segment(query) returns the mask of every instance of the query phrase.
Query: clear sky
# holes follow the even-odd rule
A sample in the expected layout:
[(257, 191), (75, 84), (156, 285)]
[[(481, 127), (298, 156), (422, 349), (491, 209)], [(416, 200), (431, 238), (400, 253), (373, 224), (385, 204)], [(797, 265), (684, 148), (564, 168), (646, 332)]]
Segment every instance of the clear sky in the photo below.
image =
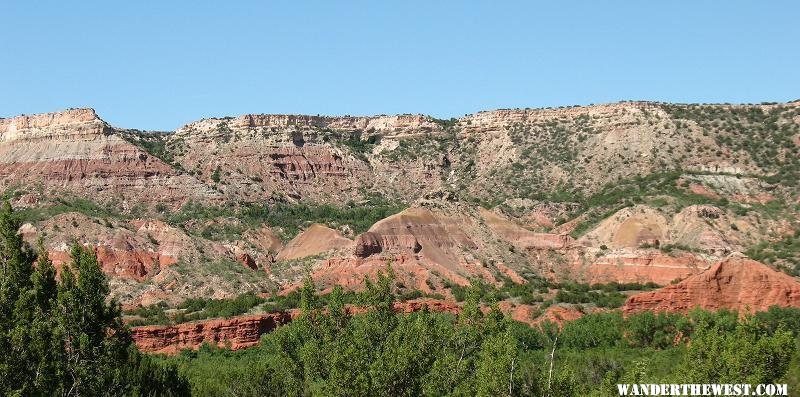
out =
[(0, 117), (59, 110), (71, 107), (94, 107), (102, 118), (120, 127), (169, 130), (198, 118), (249, 113), (364, 114), (423, 113), (445, 118), (496, 108), (537, 107), (610, 102), (620, 100), (658, 100), (678, 102), (741, 102), (786, 101), (800, 98), (800, 1), (432, 1), (144, 1), (0, 1), (0, 13)]

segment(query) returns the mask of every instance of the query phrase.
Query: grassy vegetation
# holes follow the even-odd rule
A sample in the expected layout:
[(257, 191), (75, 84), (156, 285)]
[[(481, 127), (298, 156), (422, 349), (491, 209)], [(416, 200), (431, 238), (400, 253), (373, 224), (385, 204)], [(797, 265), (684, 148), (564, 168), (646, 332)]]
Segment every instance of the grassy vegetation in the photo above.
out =
[[(227, 318), (248, 313), (273, 312), (281, 312), (300, 308), (301, 295), (299, 289), (284, 295), (275, 294), (267, 298), (262, 297), (252, 292), (248, 292), (233, 298), (225, 299), (190, 298), (174, 307), (170, 307), (163, 301), (152, 305), (142, 306), (126, 311), (125, 315), (138, 317), (127, 324), (131, 326), (177, 324), (192, 321), (214, 318)], [(427, 294), (417, 290), (409, 290), (396, 295), (398, 301), (406, 301), (420, 298), (445, 299), (441, 294)], [(340, 298), (345, 304), (356, 305), (360, 303), (358, 293), (351, 291), (342, 291)], [(330, 293), (317, 296), (317, 300), (320, 307), (327, 306), (331, 297)]]
[(93, 218), (101, 218), (122, 219), (129, 216), (117, 211), (113, 205), (102, 206), (90, 200), (83, 198), (64, 196), (58, 196), (53, 198), (54, 204), (45, 206), (24, 208), (19, 209), (16, 213), (19, 218), (27, 222), (36, 222), (44, 220), (63, 213), (73, 212), (77, 212)]
[(352, 153), (358, 158), (366, 162), (368, 160), (366, 155), (372, 151), (374, 147), (380, 143), (381, 137), (378, 135), (372, 135), (364, 139), (358, 134), (353, 134), (345, 138), (338, 141), (341, 144), (349, 148)]
[(188, 299), (171, 310), (164, 301), (157, 304), (137, 308), (126, 312), (125, 314), (142, 317), (130, 322), (129, 326), (135, 326), (157, 324), (173, 324), (204, 319), (221, 317), (226, 318), (247, 313), (255, 307), (264, 303), (266, 299), (260, 297), (251, 292), (249, 292), (232, 299), (220, 299), (192, 298)]
[(266, 223), (272, 226), (281, 228), (285, 234), (292, 236), (296, 235), (300, 229), (309, 223), (321, 223), (333, 227), (349, 225), (356, 234), (364, 232), (377, 221), (402, 211), (407, 206), (380, 199), (376, 199), (367, 203), (358, 204), (350, 203), (340, 207), (332, 205), (282, 204), (271, 206), (265, 205), (261, 206), (255, 205), (246, 207), (242, 213), (246, 219)]
[(123, 132), (123, 136), (130, 142), (138, 146), (148, 153), (177, 168), (182, 170), (182, 166), (176, 161), (175, 156), (176, 152), (180, 152), (183, 147), (183, 141), (179, 139), (171, 140), (171, 132), (148, 132), (136, 130), (128, 130)]
[[(457, 301), (462, 302), (466, 300), (470, 291), (475, 291), (480, 302), (487, 304), (507, 299), (515, 299), (524, 304), (543, 303), (544, 308), (555, 303), (591, 304), (599, 307), (614, 308), (621, 307), (627, 297), (620, 291), (631, 291), (650, 290), (658, 288), (657, 284), (650, 282), (645, 284), (637, 283), (628, 283), (588, 284), (569, 281), (557, 283), (541, 278), (529, 278), (526, 284), (517, 284), (508, 280), (499, 288), (479, 280), (473, 280), (471, 286), (467, 287), (450, 282), (445, 282), (446, 287), (448, 287)], [(556, 291), (555, 298), (545, 300), (546, 296), (552, 290)]]
[(558, 169), (569, 175), (578, 176), (586, 170), (584, 164), (579, 161), (580, 143), (599, 132), (594, 128), (592, 118), (586, 114), (572, 119), (563, 118), (527, 123), (515, 123), (506, 127), (506, 131), (520, 155), (519, 160), (507, 165), (500, 165), (490, 172), (485, 191), (492, 193), (479, 198), (491, 206), (496, 206), (509, 197), (522, 197), (535, 199), (561, 201), (571, 201), (581, 196), (580, 179), (554, 177), (544, 170)]
[[(773, 173), (767, 180), (772, 183), (780, 183), (787, 186), (797, 186), (800, 179), (800, 148), (793, 141), (793, 137), (800, 132), (800, 125), (792, 121), (800, 112), (797, 108), (782, 105), (774, 106), (768, 109), (752, 106), (664, 105), (663, 105), (662, 106), (674, 119), (691, 121), (704, 131), (704, 134), (713, 136), (717, 144), (737, 152), (747, 153), (748, 158), (740, 160), (747, 165), (751, 160), (762, 169)], [(734, 158), (734, 163), (738, 162), (738, 158)]]
[(170, 265), (170, 269), (175, 271), (184, 282), (189, 284), (195, 288), (201, 287), (204, 282), (216, 280), (220, 279), (233, 288), (247, 288), (251, 290), (257, 287), (259, 292), (266, 292), (274, 289), (274, 284), (265, 272), (258, 271), (254, 271), (231, 259), (225, 258), (220, 258), (213, 260), (201, 256), (199, 263), (191, 264), (181, 261), (174, 265)]
[(795, 276), (800, 276), (800, 230), (796, 230), (794, 234), (785, 236), (780, 240), (776, 242), (765, 241), (757, 244), (751, 247), (745, 252), (747, 256), (761, 262), (776, 266), (788, 274)]
[(669, 208), (676, 212), (690, 205), (708, 204), (732, 211), (740, 215), (744, 215), (748, 212), (755, 211), (771, 217), (777, 216), (788, 208), (785, 203), (775, 200), (766, 204), (752, 204), (747, 207), (731, 202), (725, 198), (716, 199), (693, 193), (678, 184), (680, 178), (697, 174), (686, 171), (676, 170), (661, 173), (657, 173), (616, 182), (607, 185), (597, 193), (587, 197), (573, 197), (574, 201), (580, 204), (569, 217), (575, 217), (582, 214), (585, 218), (576, 225), (570, 235), (576, 238), (584, 234), (603, 220), (624, 208), (639, 204), (645, 204), (660, 208)]
[(285, 240), (292, 238), (311, 223), (320, 223), (335, 228), (347, 225), (356, 233), (362, 233), (379, 220), (399, 212), (407, 207), (402, 204), (389, 201), (379, 197), (374, 197), (366, 202), (357, 204), (352, 202), (341, 206), (325, 204), (320, 205), (279, 203), (275, 204), (245, 204), (237, 208), (230, 206), (207, 206), (197, 203), (187, 203), (179, 211), (167, 214), (166, 218), (169, 223), (176, 225), (182, 225), (189, 221), (193, 221), (229, 217), (236, 218), (238, 223), (213, 224), (206, 227), (201, 231), (202, 236), (214, 240), (223, 240), (237, 238), (244, 230), (266, 224), (281, 231), (281, 237)]
[[(600, 132), (598, 122), (608, 129), (607, 123), (587, 114), (534, 121), (524, 121), (506, 126), (506, 130), (520, 156), (512, 162), (496, 164), (480, 182), (483, 186), (477, 191), (470, 189), (475, 201), (493, 207), (513, 198), (526, 198), (540, 201), (581, 202), (611, 193), (608, 189), (620, 182), (628, 185), (633, 180), (611, 181), (612, 175), (627, 175), (620, 170), (635, 167), (654, 170), (658, 173), (683, 167), (693, 155), (705, 158), (727, 158), (732, 166), (753, 170), (763, 182), (796, 189), (800, 180), (800, 148), (793, 141), (800, 131), (800, 125), (794, 120), (800, 112), (795, 106), (777, 106), (764, 110), (756, 106), (736, 106), (668, 105), (660, 105), (670, 116), (643, 107), (635, 119), (621, 124), (635, 128), (661, 130), (671, 138), (663, 147), (653, 148), (647, 156), (634, 156), (623, 148), (616, 148), (611, 158), (597, 153), (609, 150), (602, 142), (596, 142), (591, 146), (583, 146)], [(463, 156), (458, 163), (459, 184), (455, 191), (464, 191), (476, 176), (469, 156)], [(599, 170), (609, 173), (606, 177), (597, 178), (595, 174), (586, 175), (585, 171), (598, 168), (595, 163), (602, 158), (604, 162)], [(719, 147), (710, 148), (704, 141), (700, 133), (715, 140)], [(597, 192), (595, 183), (605, 181), (607, 185), (603, 192)], [(476, 143), (461, 139), (461, 151)], [(613, 213), (613, 208), (605, 208), (607, 213)]]
[(447, 154), (450, 148), (458, 143), (453, 132), (445, 134), (430, 134), (420, 137), (406, 138), (398, 140), (398, 146), (393, 150), (381, 152), (381, 155), (386, 159), (393, 162), (404, 160), (416, 160), (422, 158), (431, 159)]
[(458, 119), (454, 118), (446, 119), (440, 119), (431, 117), (430, 120), (435, 123), (439, 125), (444, 129), (446, 130), (454, 128), (457, 123), (458, 123)]

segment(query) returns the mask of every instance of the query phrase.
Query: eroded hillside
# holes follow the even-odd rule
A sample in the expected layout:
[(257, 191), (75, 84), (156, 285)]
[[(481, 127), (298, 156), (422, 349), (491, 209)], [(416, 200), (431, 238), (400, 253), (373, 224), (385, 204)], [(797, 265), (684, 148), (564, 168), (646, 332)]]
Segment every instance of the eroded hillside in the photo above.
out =
[(127, 307), (165, 302), (172, 306), (189, 298), (231, 298), (249, 291), (266, 296), (291, 293), (309, 273), (323, 292), (338, 284), (358, 290), (364, 278), (392, 267), (400, 291), (448, 299), (457, 298), (462, 287), (477, 279), (497, 288), (536, 284), (532, 296), (508, 295), (509, 302), (558, 301), (556, 284), (572, 282), (591, 284), (626, 283), (667, 285), (697, 274), (732, 253), (745, 253), (793, 276), (798, 272), (800, 103), (749, 105), (679, 105), (643, 102), (625, 102), (598, 106), (488, 111), (445, 121), (421, 115), (354, 117), (259, 115), (205, 119), (187, 124), (173, 132), (146, 132), (108, 126), (90, 108), (0, 120), (0, 185), (26, 222), (21, 231), (29, 243), (41, 238), (57, 266), (63, 264), (73, 240), (95, 248), (115, 294)]

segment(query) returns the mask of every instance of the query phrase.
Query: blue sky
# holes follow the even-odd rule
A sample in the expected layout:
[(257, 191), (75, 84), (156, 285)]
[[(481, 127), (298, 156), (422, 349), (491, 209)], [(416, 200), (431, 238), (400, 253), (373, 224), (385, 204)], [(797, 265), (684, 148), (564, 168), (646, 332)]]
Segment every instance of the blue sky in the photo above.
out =
[(120, 127), (168, 130), (198, 118), (249, 113), (368, 114), (423, 113), (445, 118), (487, 109), (599, 103), (632, 99), (684, 102), (741, 102), (786, 101), (800, 98), (800, 1), (527, 1), (483, 2), (453, 1), (232, 1), (228, 2), (178, 1), (121, 1), (45, 2), (3, 0), (0, 7), (0, 117), (59, 110), (71, 107), (94, 107), (103, 118)]

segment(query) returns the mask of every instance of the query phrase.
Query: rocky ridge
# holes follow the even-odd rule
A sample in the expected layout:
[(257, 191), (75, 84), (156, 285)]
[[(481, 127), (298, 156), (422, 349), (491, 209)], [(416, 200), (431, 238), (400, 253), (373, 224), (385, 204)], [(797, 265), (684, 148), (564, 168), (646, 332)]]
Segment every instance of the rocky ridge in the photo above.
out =
[(184, 174), (115, 133), (112, 127), (99, 118), (92, 109), (72, 109), (67, 111), (30, 116), (21, 116), (0, 120), (0, 186), (6, 189), (13, 188), (26, 189), (38, 184), (44, 192), (55, 195), (59, 191), (69, 192), (98, 201), (116, 201), (123, 211), (142, 203), (156, 203), (179, 205), (189, 199), (209, 199), (215, 197), (215, 193), (190, 176)]

